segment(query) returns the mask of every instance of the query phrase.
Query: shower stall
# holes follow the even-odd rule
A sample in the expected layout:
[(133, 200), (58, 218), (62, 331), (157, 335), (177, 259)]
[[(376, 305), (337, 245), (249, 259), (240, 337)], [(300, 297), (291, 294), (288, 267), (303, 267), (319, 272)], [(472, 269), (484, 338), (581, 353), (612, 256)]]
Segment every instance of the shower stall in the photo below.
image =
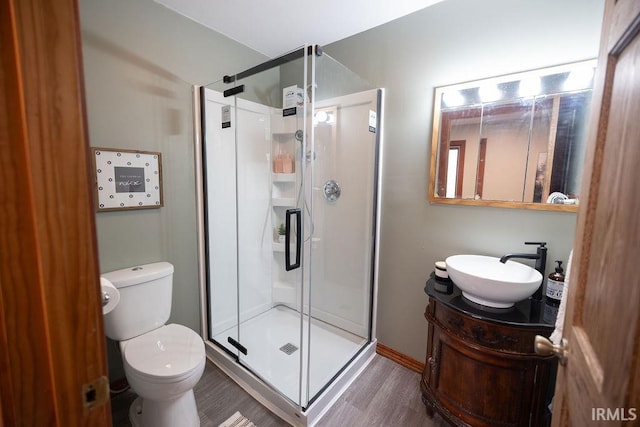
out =
[(203, 331), (208, 357), (251, 394), (279, 416), (294, 425), (312, 425), (375, 354), (375, 312), (379, 210), (382, 89), (376, 89), (322, 51), (318, 45), (308, 45), (197, 90), (197, 168), (200, 179), (200, 258), (202, 291)]

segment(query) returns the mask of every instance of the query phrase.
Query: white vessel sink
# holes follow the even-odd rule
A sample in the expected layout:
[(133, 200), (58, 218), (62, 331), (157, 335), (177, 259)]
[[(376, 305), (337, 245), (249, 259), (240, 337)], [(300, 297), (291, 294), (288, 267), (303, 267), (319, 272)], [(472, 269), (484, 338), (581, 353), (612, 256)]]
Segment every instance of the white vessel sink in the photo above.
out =
[(476, 303), (490, 307), (503, 308), (509, 308), (517, 302), (527, 298), (535, 292), (542, 282), (542, 275), (536, 270), (528, 266), (515, 261), (509, 260), (504, 264), (500, 262), (499, 258), (479, 255), (456, 255), (446, 258), (447, 271), (454, 284), (460, 288), (464, 297)]

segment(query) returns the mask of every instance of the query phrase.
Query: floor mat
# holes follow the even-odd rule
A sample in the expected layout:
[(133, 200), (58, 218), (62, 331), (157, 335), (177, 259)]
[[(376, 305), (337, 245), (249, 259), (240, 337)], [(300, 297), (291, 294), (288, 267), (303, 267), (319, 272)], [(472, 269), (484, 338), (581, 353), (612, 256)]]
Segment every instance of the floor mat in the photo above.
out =
[(235, 412), (234, 414), (221, 424), (220, 423), (219, 427), (256, 427), (255, 424), (245, 417), (239, 412)]

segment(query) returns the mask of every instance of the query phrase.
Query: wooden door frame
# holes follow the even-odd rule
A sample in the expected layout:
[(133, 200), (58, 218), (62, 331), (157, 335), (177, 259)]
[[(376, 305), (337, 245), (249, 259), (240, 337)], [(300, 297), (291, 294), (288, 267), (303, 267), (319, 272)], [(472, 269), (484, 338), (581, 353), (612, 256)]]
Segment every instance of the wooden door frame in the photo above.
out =
[(76, 0), (7, 0), (0, 4), (0, 170), (2, 175), (0, 189), (0, 375), (0, 425), (106, 426), (111, 424), (108, 386), (104, 388), (107, 366), (102, 318), (92, 184), (86, 127), (78, 10)]

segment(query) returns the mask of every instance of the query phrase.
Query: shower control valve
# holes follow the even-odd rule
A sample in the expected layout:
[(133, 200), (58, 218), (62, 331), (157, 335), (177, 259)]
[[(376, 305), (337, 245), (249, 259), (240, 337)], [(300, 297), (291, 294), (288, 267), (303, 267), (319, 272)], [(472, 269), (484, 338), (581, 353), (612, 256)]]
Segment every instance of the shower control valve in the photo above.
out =
[(341, 190), (339, 184), (333, 180), (329, 180), (324, 184), (323, 189), (323, 193), (326, 200), (330, 202), (335, 202), (339, 198), (341, 194)]

